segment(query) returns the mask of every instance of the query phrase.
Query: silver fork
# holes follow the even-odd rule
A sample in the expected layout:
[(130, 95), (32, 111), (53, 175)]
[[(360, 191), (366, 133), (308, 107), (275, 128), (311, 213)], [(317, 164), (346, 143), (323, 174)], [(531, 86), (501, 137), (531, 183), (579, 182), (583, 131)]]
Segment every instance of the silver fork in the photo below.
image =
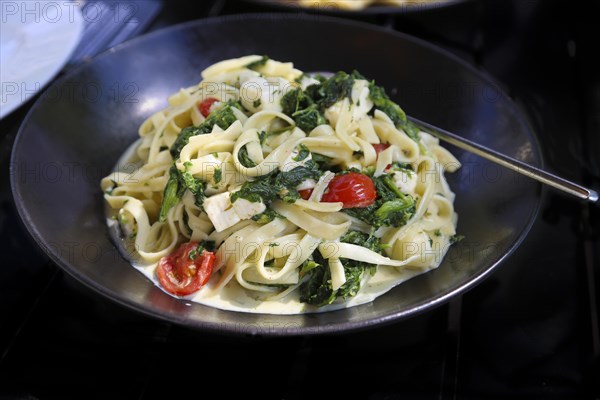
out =
[(437, 127), (412, 117), (408, 117), (413, 123), (440, 139), (464, 150), (468, 151), (488, 160), (521, 174), (584, 200), (597, 204), (598, 200), (598, 193), (595, 191), (548, 172), (526, 163), (513, 158), (489, 148)]

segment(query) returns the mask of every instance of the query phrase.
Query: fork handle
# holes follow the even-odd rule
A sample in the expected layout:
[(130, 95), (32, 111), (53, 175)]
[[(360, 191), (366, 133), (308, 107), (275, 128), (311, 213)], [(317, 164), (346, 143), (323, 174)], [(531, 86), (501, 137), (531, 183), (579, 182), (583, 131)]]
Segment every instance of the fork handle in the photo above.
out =
[(598, 192), (585, 187), (531, 165), (508, 156), (447, 131), (412, 117), (408, 118), (417, 125), (426, 129), (426, 131), (442, 140), (462, 149), (468, 151), (488, 160), (545, 184), (582, 199), (598, 204)]

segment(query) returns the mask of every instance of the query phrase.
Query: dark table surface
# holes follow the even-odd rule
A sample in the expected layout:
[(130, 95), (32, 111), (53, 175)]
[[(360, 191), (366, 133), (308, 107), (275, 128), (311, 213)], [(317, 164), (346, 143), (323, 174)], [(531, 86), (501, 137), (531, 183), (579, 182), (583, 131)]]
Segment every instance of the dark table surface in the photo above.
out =
[[(65, 274), (45, 256), (27, 234), (14, 207), (10, 190), (9, 162), (12, 143), (32, 100), (0, 122), (0, 398), (44, 399), (49, 398), (173, 398), (193, 395), (204, 396), (209, 385), (229, 397), (240, 392), (249, 397), (274, 398), (469, 399), (491, 398), (600, 399), (598, 300), (596, 294), (600, 273), (599, 208), (585, 205), (552, 191), (544, 191), (540, 215), (523, 244), (490, 278), (449, 304), (392, 325), (344, 335), (288, 338), (234, 337), (199, 332), (139, 315), (98, 295)], [(425, 38), (455, 53), (495, 76), (532, 121), (545, 157), (547, 169), (592, 186), (600, 187), (600, 65), (595, 59), (600, 30), (594, 19), (599, 10), (598, 2), (570, 7), (559, 1), (470, 0), (450, 9), (395, 15), (349, 16)], [(163, 2), (161, 11), (142, 31), (150, 31), (188, 20), (224, 14), (270, 10), (247, 2), (217, 0), (201, 2)], [(147, 2), (123, 2), (143, 10)]]

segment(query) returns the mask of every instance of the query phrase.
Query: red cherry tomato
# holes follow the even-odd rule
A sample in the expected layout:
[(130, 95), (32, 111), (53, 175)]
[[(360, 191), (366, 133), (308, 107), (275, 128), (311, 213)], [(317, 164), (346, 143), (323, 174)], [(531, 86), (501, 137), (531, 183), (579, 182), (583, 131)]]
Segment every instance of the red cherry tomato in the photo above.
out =
[(198, 107), (203, 116), (206, 117), (210, 114), (210, 110), (213, 104), (219, 100), (215, 98), (208, 98), (204, 100), (198, 105)]
[(377, 195), (376, 189), (371, 178), (364, 174), (353, 172), (335, 176), (328, 186), (328, 190), (322, 197), (322, 202), (343, 202), (343, 208), (360, 208), (369, 206), (375, 202)]
[(373, 146), (375, 150), (377, 155), (385, 150), (390, 147), (390, 144), (386, 144), (381, 143), (377, 144), (375, 144), (371, 145)]
[(201, 255), (197, 253), (198, 242), (190, 242), (183, 244), (171, 254), (162, 258), (159, 262), (157, 269), (157, 276), (162, 287), (168, 292), (177, 296), (185, 296), (194, 293), (207, 283), (213, 271), (215, 257), (214, 253), (204, 250)]
[(299, 190), (299, 193), (302, 199), (307, 200), (309, 199), (313, 191), (313, 189), (306, 189), (302, 190)]

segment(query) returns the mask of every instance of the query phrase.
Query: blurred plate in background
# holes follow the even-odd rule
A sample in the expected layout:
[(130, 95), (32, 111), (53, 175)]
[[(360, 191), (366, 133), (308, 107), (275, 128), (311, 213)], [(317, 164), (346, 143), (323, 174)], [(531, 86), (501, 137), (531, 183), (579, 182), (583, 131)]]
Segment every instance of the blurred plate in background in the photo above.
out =
[(13, 2), (3, 1), (0, 5), (1, 9), (0, 40), (0, 79), (1, 85), (0, 118), (3, 118), (39, 92), (65, 65), (79, 42), (84, 23), (77, 2), (61, 1), (41, 1)]
[(376, 0), (371, 1), (341, 0), (319, 0), (301, 2), (296, 0), (245, 0), (247, 1), (260, 4), (267, 6), (289, 11), (297, 10), (318, 13), (344, 16), (357, 15), (398, 14), (412, 13), (429, 10), (444, 8), (468, 1), (469, 0), (428, 0), (424, 1), (414, 0), (408, 0), (402, 4), (398, 4)]

